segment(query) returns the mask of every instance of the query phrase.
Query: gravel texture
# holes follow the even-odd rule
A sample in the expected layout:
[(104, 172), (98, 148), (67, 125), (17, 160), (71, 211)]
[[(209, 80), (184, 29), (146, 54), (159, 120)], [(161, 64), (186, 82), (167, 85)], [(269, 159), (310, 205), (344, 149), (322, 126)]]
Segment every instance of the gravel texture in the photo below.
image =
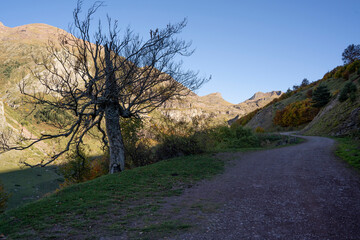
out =
[(333, 155), (335, 140), (319, 137), (304, 137), (307, 141), (301, 144), (287, 147), (248, 153), (234, 153), (220, 154), (219, 157), (235, 158), (229, 162), (224, 174), (220, 175), (209, 181), (204, 181), (194, 187), (187, 189), (182, 196), (174, 197), (168, 199), (169, 206), (181, 206), (182, 210), (176, 215), (183, 216), (191, 214), (190, 218), (195, 227), (190, 231), (177, 236), (173, 236), (172, 239), (192, 239), (196, 240), (207, 239), (221, 240), (230, 239), (334, 239), (360, 239), (360, 174)]

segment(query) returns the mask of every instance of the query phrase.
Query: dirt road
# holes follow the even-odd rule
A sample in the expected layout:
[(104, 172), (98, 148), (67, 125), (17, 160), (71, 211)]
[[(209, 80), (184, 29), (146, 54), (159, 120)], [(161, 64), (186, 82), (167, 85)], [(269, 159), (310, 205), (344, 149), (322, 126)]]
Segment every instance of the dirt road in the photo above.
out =
[(219, 240), (234, 239), (354, 239), (360, 239), (360, 174), (333, 155), (334, 142), (332, 139), (317, 137), (303, 137), (308, 141), (304, 143), (288, 147), (242, 154), (232, 154), (235, 159), (223, 174), (210, 181), (204, 181), (197, 186), (189, 189), (181, 197), (176, 197), (171, 200), (173, 206), (181, 204), (191, 206), (193, 222), (197, 227), (187, 233), (174, 237), (178, 239), (215, 239)]

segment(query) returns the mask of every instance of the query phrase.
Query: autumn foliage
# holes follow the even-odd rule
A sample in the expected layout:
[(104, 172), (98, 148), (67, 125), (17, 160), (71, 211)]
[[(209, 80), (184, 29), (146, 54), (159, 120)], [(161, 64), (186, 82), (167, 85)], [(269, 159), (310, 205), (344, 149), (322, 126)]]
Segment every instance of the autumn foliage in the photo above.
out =
[(317, 108), (313, 107), (310, 99), (306, 99), (306, 100), (295, 102), (287, 106), (282, 110), (278, 110), (275, 115), (273, 122), (276, 126), (277, 125), (284, 127), (288, 127), (292, 126), (295, 127), (309, 122), (312, 121), (319, 111), (319, 108)]

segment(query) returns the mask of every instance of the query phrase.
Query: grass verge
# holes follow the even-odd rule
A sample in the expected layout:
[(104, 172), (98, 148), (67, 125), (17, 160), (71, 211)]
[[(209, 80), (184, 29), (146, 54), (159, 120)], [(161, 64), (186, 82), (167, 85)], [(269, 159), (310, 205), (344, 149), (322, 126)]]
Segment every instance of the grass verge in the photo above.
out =
[(349, 163), (352, 166), (359, 170), (360, 170), (360, 142), (359, 140), (355, 140), (351, 138), (335, 138), (338, 142), (339, 143), (337, 147), (336, 154), (338, 156), (342, 159)]

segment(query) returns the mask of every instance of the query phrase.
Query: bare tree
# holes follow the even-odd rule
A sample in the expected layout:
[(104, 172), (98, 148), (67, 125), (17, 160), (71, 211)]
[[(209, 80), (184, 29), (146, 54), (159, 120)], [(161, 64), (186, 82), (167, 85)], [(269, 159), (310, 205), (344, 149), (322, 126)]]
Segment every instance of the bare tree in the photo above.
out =
[(47, 54), (36, 60), (37, 68), (32, 70), (33, 75), (41, 84), (42, 90), (30, 91), (28, 82), (24, 81), (20, 86), (21, 92), (34, 103), (69, 112), (74, 116), (73, 120), (64, 125), (59, 123), (60, 131), (56, 134), (42, 134), (38, 139), (33, 139), (25, 146), (15, 146), (7, 148), (20, 150), (28, 148), (41, 141), (50, 139), (63, 138), (67, 139), (66, 147), (47, 160), (45, 160), (34, 166), (45, 166), (54, 161), (72, 148), (79, 150), (85, 136), (92, 129), (97, 129), (101, 134), (103, 144), (108, 147), (110, 154), (110, 161), (109, 172), (114, 173), (124, 170), (125, 163), (124, 148), (120, 127), (120, 118), (137, 118), (152, 111), (173, 97), (187, 95), (189, 91), (199, 88), (207, 79), (197, 77), (197, 73), (182, 70), (182, 62), (177, 62), (178, 57), (190, 56), (193, 52), (189, 43), (176, 38), (186, 25), (186, 19), (176, 24), (169, 24), (163, 29), (150, 30), (150, 39), (144, 40), (129, 29), (121, 32), (118, 27), (118, 22), (107, 17), (107, 29), (105, 33), (100, 20), (95, 32), (92, 27), (92, 19), (95, 13), (102, 3), (96, 2), (88, 11), (84, 19), (80, 18), (82, 2), (79, 1), (73, 13), (74, 22), (71, 28), (71, 34), (62, 33), (58, 42), (49, 43), (47, 47)]

